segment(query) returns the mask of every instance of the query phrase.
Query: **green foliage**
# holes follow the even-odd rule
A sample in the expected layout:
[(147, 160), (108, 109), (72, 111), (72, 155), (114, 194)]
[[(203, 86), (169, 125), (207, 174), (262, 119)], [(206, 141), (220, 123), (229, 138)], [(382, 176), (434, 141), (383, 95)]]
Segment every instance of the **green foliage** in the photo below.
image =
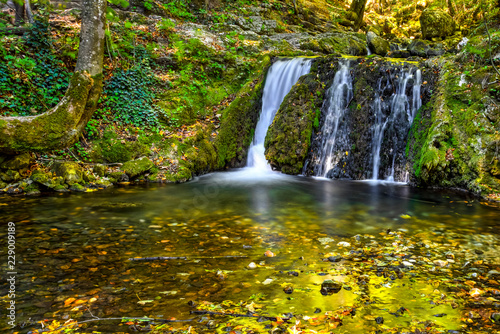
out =
[(116, 119), (126, 124), (130, 124), (138, 126), (146, 126), (155, 127), (159, 126), (159, 117), (163, 113), (162, 109), (154, 103), (155, 95), (153, 87), (158, 83), (152, 72), (147, 59), (143, 59), (140, 63), (127, 70), (121, 69), (117, 69), (110, 80), (106, 83), (104, 93), (104, 104), (105, 108), (111, 110)]
[(55, 106), (64, 94), (69, 82), (70, 74), (65, 67), (63, 62), (55, 56), (50, 35), (48, 22), (37, 20), (32, 28), (32, 32), (26, 39), (11, 42), (8, 49), (5, 45), (0, 47), (0, 109), (4, 115), (23, 115), (37, 114)]

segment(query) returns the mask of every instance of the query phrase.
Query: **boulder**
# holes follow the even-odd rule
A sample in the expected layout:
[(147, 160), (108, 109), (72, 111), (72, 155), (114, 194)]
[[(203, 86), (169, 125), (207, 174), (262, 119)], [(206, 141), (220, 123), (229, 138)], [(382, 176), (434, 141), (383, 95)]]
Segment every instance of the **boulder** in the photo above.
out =
[(154, 163), (146, 157), (142, 157), (142, 158), (131, 161), (124, 163), (121, 169), (131, 178), (134, 178), (145, 173), (151, 169), (154, 165)]
[(82, 167), (78, 164), (74, 162), (63, 162), (61, 163), (56, 163), (53, 168), (56, 175), (63, 178), (65, 183), (69, 185), (73, 185), (75, 183), (80, 183), (83, 179), (83, 171)]
[(430, 42), (418, 39), (414, 39), (410, 44), (408, 48), (409, 53), (413, 56), (417, 56), (426, 58), (431, 57), (443, 55), (446, 51), (444, 50), (443, 45), (439, 43), (434, 45)]
[(448, 36), (453, 35), (456, 29), (456, 25), (454, 19), (450, 15), (443, 11), (435, 9), (425, 9), (420, 17), (420, 21), (422, 33), (424, 39), (432, 40), (434, 38), (445, 38)]
[(379, 36), (375, 33), (371, 31), (369, 31), (366, 37), (368, 46), (372, 52), (378, 55), (385, 56), (386, 56), (390, 49), (390, 45), (388, 41), (387, 41), (383, 38)]
[(29, 153), (24, 153), (19, 155), (11, 157), (4, 156), (0, 165), (0, 169), (20, 170), (28, 168), (31, 162), (31, 157)]

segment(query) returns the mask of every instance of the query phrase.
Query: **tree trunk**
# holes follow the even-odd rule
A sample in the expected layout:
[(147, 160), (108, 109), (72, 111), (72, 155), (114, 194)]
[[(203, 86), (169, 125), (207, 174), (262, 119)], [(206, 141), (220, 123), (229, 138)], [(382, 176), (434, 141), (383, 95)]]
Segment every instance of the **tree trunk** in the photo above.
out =
[(64, 96), (58, 104), (50, 110), (37, 116), (15, 117), (0, 117), (0, 153), (13, 154), (25, 151), (46, 151), (65, 148), (75, 143), (78, 139), (82, 131), (96, 109), (98, 99), (102, 90), (102, 74), (107, 0), (84, 0), (83, 5), (79, 52), (75, 71), (70, 80), (69, 86)]
[(30, 24), (34, 24), (34, 20), (31, 8), (30, 1), (31, 0), (26, 0), (26, 15)]
[(352, 22), (353, 20), (354, 26), (354, 30), (357, 31), (362, 26), (364, 13), (367, 0), (353, 0), (350, 7), (350, 13), (351, 11), (350, 18)]

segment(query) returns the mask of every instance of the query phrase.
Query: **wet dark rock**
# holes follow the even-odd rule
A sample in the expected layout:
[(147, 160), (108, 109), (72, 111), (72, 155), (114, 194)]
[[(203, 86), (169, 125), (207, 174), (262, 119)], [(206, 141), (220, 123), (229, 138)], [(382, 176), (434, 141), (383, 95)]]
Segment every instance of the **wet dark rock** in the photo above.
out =
[(343, 288), (345, 289), (343, 290), (350, 291), (352, 290), (352, 287), (348, 286), (344, 286)]
[(432, 315), (435, 317), (443, 317), (447, 315), (448, 314), (443, 313)]
[(330, 256), (329, 258), (328, 256), (328, 261), (333, 262), (339, 262), (343, 259), (342, 258), (341, 256)]
[(294, 290), (293, 287), (289, 286), (285, 286), (287, 287), (284, 287), (283, 292), (284, 290), (284, 293), (288, 294), (292, 294)]
[(384, 322), (384, 321), (383, 317), (379, 317), (375, 318), (376, 323), (379, 324), (383, 324)]
[(320, 308), (316, 308), (314, 312), (315, 313), (321, 313), (321, 309)]
[(125, 175), (124, 173), (122, 174), (120, 174), (117, 180), (118, 182), (122, 183), (129, 182), (129, 178), (126, 173)]
[(478, 249), (476, 249), (474, 250), (475, 254), (480, 255), (484, 254), (484, 252)]
[(15, 187), (12, 187), (8, 188), (6, 192), (8, 193), (6, 194), (19, 194), (23, 192), (23, 190), (19, 188)]
[(342, 289), (342, 285), (338, 282), (331, 280), (326, 280), (322, 283), (321, 288), (321, 290), (320, 291), (322, 295), (330, 295), (336, 293), (337, 293)]
[(216, 321), (213, 320), (209, 320), (206, 325), (207, 328), (209, 329), (213, 329), (217, 328), (218, 324), (217, 325)]
[(295, 277), (299, 276), (299, 273), (295, 271), (289, 271), (287, 274), (291, 276), (297, 276)]
[(191, 301), (188, 302), (188, 305), (191, 307), (196, 307), (197, 305), (197, 303), (191, 300)]

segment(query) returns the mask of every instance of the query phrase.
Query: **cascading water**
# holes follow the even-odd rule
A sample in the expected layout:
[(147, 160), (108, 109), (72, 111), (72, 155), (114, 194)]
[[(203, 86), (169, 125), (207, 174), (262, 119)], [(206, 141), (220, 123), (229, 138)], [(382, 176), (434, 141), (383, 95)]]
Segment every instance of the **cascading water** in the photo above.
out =
[(262, 109), (259, 120), (256, 127), (254, 138), (249, 150), (247, 162), (247, 167), (251, 167), (259, 171), (270, 171), (271, 169), (265, 158), (265, 153), (264, 143), (267, 132), (282, 102), (293, 86), (301, 76), (309, 73), (311, 66), (311, 60), (303, 58), (297, 58), (288, 60), (280, 60), (273, 64), (268, 72), (264, 89), (262, 101)]
[[(417, 111), (422, 105), (420, 92), (422, 83), (421, 72), (418, 68), (414, 75), (411, 74), (411, 70), (402, 71), (396, 78), (395, 87), (395, 91), (390, 101), (389, 108), (389, 115), (384, 118), (383, 107), (379, 92), (382, 91), (380, 79), (378, 91), (375, 96), (375, 100), (373, 105), (376, 121), (372, 129), (373, 141), (372, 152), (373, 170), (372, 179), (377, 180), (379, 176), (380, 164), (381, 159), (380, 154), (384, 137), (387, 130), (389, 138), (389, 145), (385, 148), (391, 156), (392, 155), (391, 167), (386, 179), (388, 181), (395, 181), (395, 163), (397, 155), (399, 154), (406, 139), (407, 133), (416, 115)], [(409, 81), (413, 81), (411, 105), (407, 95), (407, 89)], [(388, 82), (387, 86), (391, 86)]]
[(328, 89), (327, 96), (329, 97), (328, 104), (328, 110), (327, 115), (321, 130), (322, 136), (321, 145), (318, 158), (315, 163), (314, 172), (316, 176), (326, 177), (328, 172), (336, 165), (334, 154), (334, 150), (336, 142), (339, 124), (347, 109), (349, 103), (353, 96), (352, 89), (352, 80), (349, 69), (349, 61), (342, 58), (339, 62), (340, 68), (335, 74), (332, 86)]
[(384, 115), (383, 113), (381, 96), (380, 96), (382, 81), (382, 77), (378, 82), (378, 89), (375, 93), (375, 97), (373, 105), (376, 122), (373, 127), (373, 144), (372, 148), (373, 166), (373, 179), (376, 180), (378, 176), (379, 172), (380, 160), (380, 153), (383, 137), (384, 132), (387, 124), (387, 119), (384, 120)]

